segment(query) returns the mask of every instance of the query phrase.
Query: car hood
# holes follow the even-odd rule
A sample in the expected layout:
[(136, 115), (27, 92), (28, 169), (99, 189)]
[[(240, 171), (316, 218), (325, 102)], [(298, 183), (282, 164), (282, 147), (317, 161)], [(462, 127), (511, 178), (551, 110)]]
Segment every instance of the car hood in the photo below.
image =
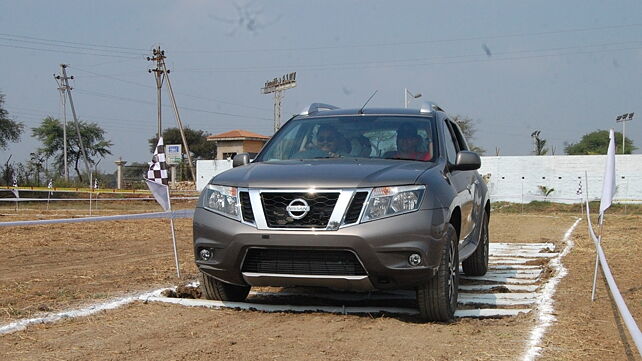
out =
[(428, 162), (376, 159), (320, 159), (316, 160), (297, 160), (253, 163), (226, 171), (213, 178), (209, 183), (214, 184), (252, 188), (353, 188), (413, 184), (420, 175), (436, 164)]

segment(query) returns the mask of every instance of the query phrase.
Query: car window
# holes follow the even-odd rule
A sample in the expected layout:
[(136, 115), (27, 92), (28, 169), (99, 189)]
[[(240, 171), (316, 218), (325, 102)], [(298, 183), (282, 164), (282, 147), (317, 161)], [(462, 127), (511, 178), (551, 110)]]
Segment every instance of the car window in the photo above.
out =
[(339, 116), (313, 117), (289, 120), (264, 148), (255, 161), (274, 161), (296, 159), (338, 158), (376, 158), (433, 161), (436, 157), (436, 134), (433, 117), (417, 116), (373, 115), (362, 116), (349, 115)]
[(450, 121), (451, 126), (457, 141), (458, 149), (461, 150), (469, 150), (466, 140), (461, 129), (457, 123)]
[(456, 156), (458, 151), (456, 143), (456, 138), (451, 128), (450, 121), (446, 120), (445, 135), (444, 143), (446, 148), (447, 158), (449, 163), (454, 164), (456, 163)]

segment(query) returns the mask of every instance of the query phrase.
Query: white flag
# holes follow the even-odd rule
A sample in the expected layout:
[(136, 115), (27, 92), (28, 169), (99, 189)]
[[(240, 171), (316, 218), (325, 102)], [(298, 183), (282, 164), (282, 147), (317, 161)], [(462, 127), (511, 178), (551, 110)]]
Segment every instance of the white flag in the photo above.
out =
[(613, 197), (615, 193), (615, 141), (614, 130), (610, 129), (609, 139), (610, 138), (608, 149), (605, 169), (603, 179), (603, 185), (602, 194), (599, 211), (600, 218), (602, 218), (604, 211), (611, 206)]
[[(52, 189), (53, 187), (53, 181), (51, 178), (48, 184), (47, 188)], [(49, 195), (53, 195), (53, 192), (51, 191), (50, 190)]]
[(169, 194), (169, 190), (168, 186), (154, 182), (155, 181), (145, 180), (152, 194), (159, 204), (160, 204), (164, 211), (168, 211), (170, 208)]
[(154, 197), (165, 211), (169, 210), (171, 207), (169, 198), (168, 175), (164, 149), (163, 138), (160, 137), (147, 173), (146, 182)]
[[(14, 172), (12, 179), (13, 183), (12, 186), (16, 188), (18, 187), (17, 178), (16, 174)], [(19, 198), (19, 192), (17, 189), (13, 189), (10, 191), (14, 194), (15, 198)]]

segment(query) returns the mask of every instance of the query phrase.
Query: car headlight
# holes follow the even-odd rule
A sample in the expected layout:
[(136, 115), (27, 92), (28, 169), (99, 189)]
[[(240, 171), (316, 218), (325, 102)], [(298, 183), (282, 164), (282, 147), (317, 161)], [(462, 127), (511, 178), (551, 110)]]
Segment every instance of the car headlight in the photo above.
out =
[(421, 200), (425, 191), (425, 186), (421, 185), (417, 186), (406, 186), (384, 187), (374, 188), (371, 193), (364, 213), (362, 221), (368, 221), (404, 213), (415, 211), (419, 208)]
[(205, 195), (203, 199), (204, 205), (203, 203), (204, 208), (208, 209), (234, 219), (240, 220), (240, 204), (238, 194), (238, 190), (236, 187), (232, 187), (215, 185), (208, 185), (205, 190)]

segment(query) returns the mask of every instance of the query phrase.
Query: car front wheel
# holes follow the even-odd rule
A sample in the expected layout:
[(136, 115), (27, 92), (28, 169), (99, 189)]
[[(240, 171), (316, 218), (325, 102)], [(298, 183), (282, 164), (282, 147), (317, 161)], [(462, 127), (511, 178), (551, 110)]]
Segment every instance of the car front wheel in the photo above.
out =
[(452, 225), (448, 224), (446, 234), (447, 243), (443, 246), (441, 257), (441, 261), (436, 275), (432, 278), (417, 288), (417, 301), (421, 317), (425, 320), (430, 321), (448, 322), (452, 320), (457, 306), (459, 279), (459, 268), (458, 239), (456, 231)]
[(489, 233), (488, 229), (489, 223), (489, 215), (484, 210), (481, 226), (479, 242), (477, 247), (471, 256), (462, 262), (462, 267), (465, 274), (472, 276), (482, 276), (486, 274), (488, 269), (489, 251)]
[(201, 273), (202, 282), (201, 283), (206, 298), (210, 300), (231, 301), (240, 302), (245, 300), (249, 293), (251, 286), (238, 286), (220, 281), (204, 273)]

